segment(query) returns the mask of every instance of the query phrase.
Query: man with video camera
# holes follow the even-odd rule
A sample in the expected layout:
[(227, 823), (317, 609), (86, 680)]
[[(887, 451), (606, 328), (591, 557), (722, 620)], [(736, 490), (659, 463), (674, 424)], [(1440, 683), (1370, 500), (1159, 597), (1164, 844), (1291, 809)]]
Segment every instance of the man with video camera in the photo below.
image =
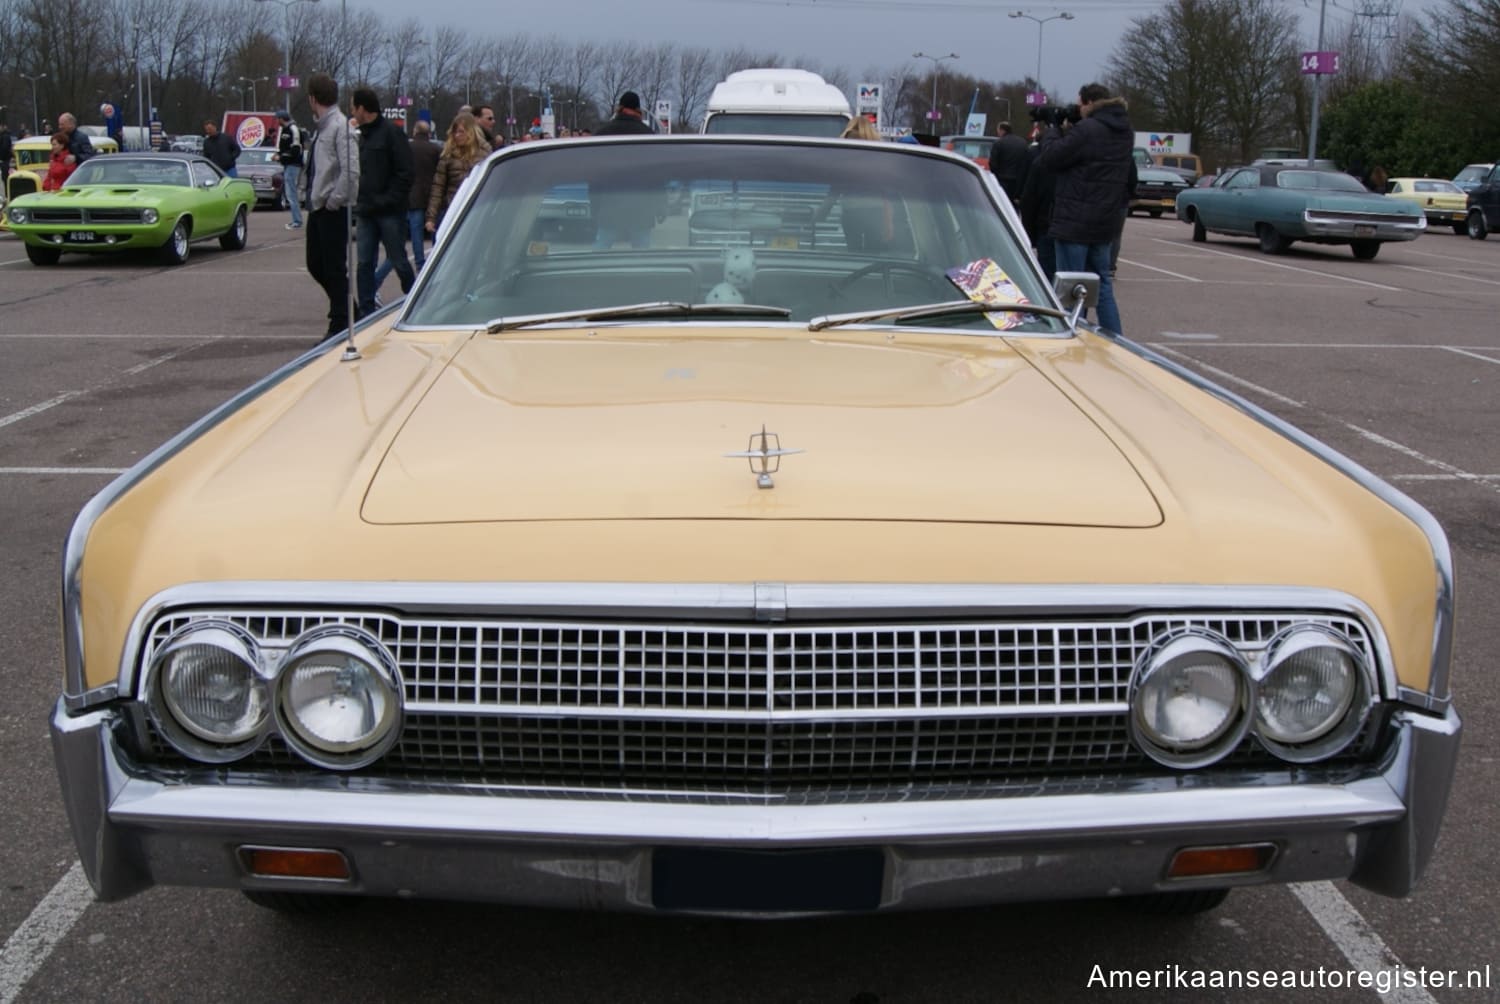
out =
[(1092, 82), (1079, 90), (1078, 122), (1064, 132), (1054, 111), (1042, 140), (1037, 164), (1055, 176), (1055, 189), (1049, 234), (1054, 240), (1057, 271), (1087, 271), (1099, 274), (1098, 323), (1109, 331), (1122, 332), (1110, 271), (1110, 248), (1128, 192), (1134, 135), (1123, 99), (1112, 97), (1105, 86)]

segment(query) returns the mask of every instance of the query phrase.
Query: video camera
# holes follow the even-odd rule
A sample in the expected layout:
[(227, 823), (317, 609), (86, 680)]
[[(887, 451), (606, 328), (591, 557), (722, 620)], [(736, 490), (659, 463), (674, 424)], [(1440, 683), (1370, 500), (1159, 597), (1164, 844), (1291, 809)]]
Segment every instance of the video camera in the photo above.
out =
[(1065, 106), (1044, 105), (1031, 108), (1028, 112), (1033, 121), (1047, 126), (1060, 127), (1065, 123), (1073, 125), (1081, 121), (1082, 115), (1080, 106), (1076, 103)]

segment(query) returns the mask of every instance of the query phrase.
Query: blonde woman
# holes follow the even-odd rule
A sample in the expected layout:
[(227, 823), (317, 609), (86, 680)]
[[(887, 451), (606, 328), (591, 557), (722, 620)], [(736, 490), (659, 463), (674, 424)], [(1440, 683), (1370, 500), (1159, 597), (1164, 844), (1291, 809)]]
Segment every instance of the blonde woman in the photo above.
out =
[(481, 132), (474, 116), (468, 112), (460, 112), (452, 122), (435, 170), (425, 220), (425, 229), (430, 233), (436, 233), (439, 222), (453, 201), (461, 185), (472, 169), (491, 152), (491, 148)]
[(841, 135), (841, 138), (845, 138), (880, 142), (883, 138), (873, 123), (865, 116), (861, 114), (854, 117)]

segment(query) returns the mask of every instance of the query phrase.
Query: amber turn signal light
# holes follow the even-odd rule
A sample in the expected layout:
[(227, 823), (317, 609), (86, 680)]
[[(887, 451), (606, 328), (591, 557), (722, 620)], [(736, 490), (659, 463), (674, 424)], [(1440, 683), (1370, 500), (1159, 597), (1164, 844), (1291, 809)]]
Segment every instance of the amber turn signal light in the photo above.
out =
[(1266, 843), (1260, 844), (1185, 848), (1176, 852), (1168, 869), (1167, 878), (1191, 878), (1208, 876), (1252, 873), (1266, 870), (1275, 855), (1275, 844)]
[(351, 872), (348, 861), (341, 852), (334, 850), (294, 848), (256, 847), (240, 847), (241, 860), (249, 875), (260, 877), (321, 879), (328, 880), (350, 880)]

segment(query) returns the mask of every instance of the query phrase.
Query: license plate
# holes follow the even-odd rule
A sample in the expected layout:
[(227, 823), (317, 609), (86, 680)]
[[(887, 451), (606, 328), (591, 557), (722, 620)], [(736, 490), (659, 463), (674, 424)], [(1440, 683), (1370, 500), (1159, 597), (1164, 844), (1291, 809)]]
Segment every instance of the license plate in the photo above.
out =
[(66, 238), (69, 243), (92, 243), (99, 239), (95, 231), (69, 231)]
[(1370, 237), (1376, 235), (1376, 227), (1371, 224), (1357, 224), (1354, 228), (1354, 235), (1357, 237)]
[(570, 205), (566, 207), (566, 214), (570, 217), (584, 217), (588, 215), (589, 211), (589, 207), (578, 205)]
[(666, 847), (654, 849), (652, 860), (652, 900), (656, 908), (671, 910), (722, 910), (752, 912), (790, 912), (875, 910), (881, 903), (884, 872), (884, 853), (876, 847), (810, 851), (756, 851)]
[(1160, 200), (1161, 206), (1175, 206), (1175, 199), (1171, 198), (1164, 198)]

